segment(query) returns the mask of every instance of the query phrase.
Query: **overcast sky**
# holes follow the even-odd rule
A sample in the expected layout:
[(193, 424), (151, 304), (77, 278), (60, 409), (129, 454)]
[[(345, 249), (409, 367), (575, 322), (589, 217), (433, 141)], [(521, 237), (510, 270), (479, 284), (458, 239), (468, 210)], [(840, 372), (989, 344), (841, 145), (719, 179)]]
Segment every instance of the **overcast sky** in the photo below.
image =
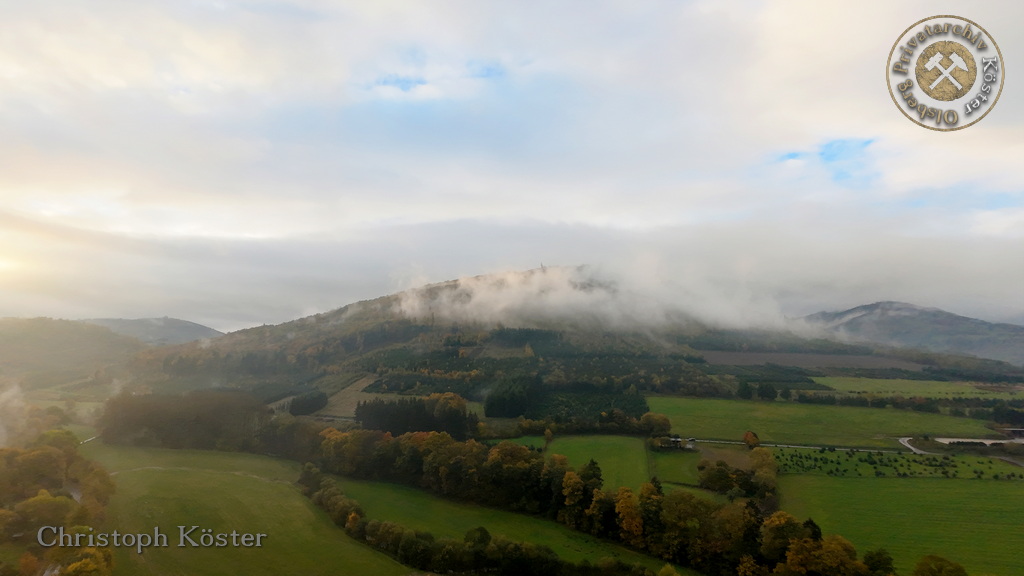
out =
[[(1024, 321), (1024, 91), (1023, 4), (1016, 2), (887, 1), (441, 2), (325, 1), (0, 0), (0, 316), (103, 317), (177, 316), (223, 330), (284, 321), (421, 284), (464, 276), (556, 265), (589, 264), (603, 274), (701, 303), (701, 295), (726, 294), (792, 315), (886, 300), (902, 300), (993, 320)], [(943, 133), (922, 129), (899, 113), (888, 94), (884, 72), (891, 45), (909, 25), (935, 14), (957, 14), (983, 25), (1001, 48), (1008, 74), (999, 104), (983, 121), (965, 130)]]

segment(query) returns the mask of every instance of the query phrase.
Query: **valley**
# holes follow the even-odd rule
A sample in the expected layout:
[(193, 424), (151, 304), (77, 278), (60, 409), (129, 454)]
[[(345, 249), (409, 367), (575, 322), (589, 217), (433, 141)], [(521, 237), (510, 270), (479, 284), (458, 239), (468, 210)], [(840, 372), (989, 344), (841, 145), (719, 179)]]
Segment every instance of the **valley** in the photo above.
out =
[[(115, 550), (115, 574), (224, 573), (228, 566), (246, 566), (247, 573), (409, 574), (428, 563), (422, 549), (455, 550), (467, 532), (483, 526), (509, 554), (546, 550), (581, 574), (612, 557), (621, 571), (634, 562), (653, 574), (726, 574), (740, 561), (782, 566), (786, 560), (760, 545), (769, 516), (785, 513), (848, 539), (861, 555), (884, 547), (899, 574), (909, 574), (920, 557), (937, 553), (966, 566), (971, 573), (1016, 576), (1011, 551), (1019, 546), (1007, 522), (1024, 498), (1024, 445), (1005, 442), (1024, 419), (1024, 369), (1013, 364), (963, 355), (809, 338), (791, 332), (721, 330), (687, 320), (652, 331), (584, 328), (542, 321), (518, 327), (407, 317), (404, 297), (390, 296), (292, 322), (171, 345), (154, 345), (166, 336), (146, 331), (147, 343), (94, 326), (51, 321), (19, 324), (9, 334), (25, 329), (62, 334), (2, 359), (7, 377), (20, 383), (21, 402), (60, 417), (82, 438), (99, 435), (80, 450), (109, 469), (117, 488), (102, 526), (127, 530), (186, 523), (278, 533), (265, 550), (210, 551)], [(647, 528), (629, 533), (623, 514), (669, 503), (711, 526), (730, 518), (761, 534), (755, 542), (724, 539), (708, 554), (698, 533), (657, 533), (683, 521), (665, 511), (643, 517)], [(358, 502), (359, 521), (338, 514), (301, 484), (306, 460), (331, 473), (347, 502)], [(417, 555), (385, 545), (369, 526), (391, 526), (417, 540)], [(417, 293), (430, 302), (451, 302), (461, 289), (456, 281)], [(539, 481), (553, 485), (506, 499), (501, 492)], [(986, 439), (993, 447), (935, 443), (936, 438)], [(12, 563), (20, 548), (0, 544), (0, 561)], [(604, 492), (568, 488), (575, 474)], [(52, 367), (44, 359), (65, 349), (77, 350)], [(914, 456), (899, 440), (906, 439), (932, 455)], [(320, 396), (323, 401), (298, 410), (296, 399)], [(176, 330), (202, 331), (184, 324), (164, 322)]]

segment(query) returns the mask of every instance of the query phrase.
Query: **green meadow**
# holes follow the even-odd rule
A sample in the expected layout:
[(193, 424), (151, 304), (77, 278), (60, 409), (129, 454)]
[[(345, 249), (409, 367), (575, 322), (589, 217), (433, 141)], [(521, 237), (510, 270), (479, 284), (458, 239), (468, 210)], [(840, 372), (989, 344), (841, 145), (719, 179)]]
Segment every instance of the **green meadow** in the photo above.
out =
[(581, 435), (556, 437), (547, 450), (547, 454), (561, 454), (567, 457), (570, 465), (579, 470), (592, 459), (600, 465), (605, 489), (613, 491), (622, 486), (638, 491), (641, 485), (650, 479), (646, 445), (643, 438), (624, 436)]
[[(107, 510), (106, 529), (124, 532), (152, 532), (155, 526), (168, 536), (170, 547), (148, 548), (140, 555), (133, 549), (115, 548), (115, 575), (151, 575), (296, 574), (329, 576), (375, 574), (400, 576), (413, 570), (349, 538), (303, 496), (293, 484), (300, 469), (295, 463), (252, 455), (212, 452), (119, 448), (87, 444), (84, 451), (113, 471), (117, 490)], [(177, 548), (178, 525), (207, 527), (219, 532), (237, 531), (268, 534), (260, 548)]]
[(860, 553), (880, 547), (887, 549), (895, 558), (898, 574), (908, 574), (923, 555), (936, 554), (963, 564), (970, 574), (990, 574), (1000, 576), (1018, 576), (1022, 573), (1021, 552), (1024, 548), (1024, 533), (1020, 528), (1020, 512), (1024, 499), (1024, 482), (968, 479), (840, 478), (807, 474), (793, 475), (780, 475), (781, 507), (800, 519), (813, 518), (826, 533), (838, 533), (852, 541)]
[(896, 437), (922, 435), (962, 437), (982, 437), (992, 433), (981, 421), (963, 418), (901, 410), (802, 404), (794, 402), (772, 402), (693, 398), (649, 397), (648, 402), (652, 411), (665, 414), (671, 419), (674, 433), (706, 439), (741, 440), (748, 429), (756, 432), (762, 442), (878, 448), (900, 448)]
[[(156, 525), (176, 540), (178, 525), (198, 525), (228, 532), (235, 530), (268, 533), (264, 548), (149, 549), (142, 556), (120, 548), (116, 554), (117, 575), (198, 574), (249, 574), (400, 575), (414, 571), (350, 539), (300, 493), (294, 484), (301, 468), (294, 462), (249, 454), (107, 446), (95, 441), (82, 446), (83, 454), (102, 463), (112, 473), (118, 489), (108, 510), (107, 528), (123, 531), (150, 531)], [(369, 519), (388, 520), (441, 537), (462, 538), (467, 530), (482, 525), (495, 534), (547, 545), (566, 560), (577, 561), (614, 557), (629, 563), (640, 563), (658, 571), (665, 563), (617, 545), (567, 528), (549, 520), (442, 499), (415, 488), (340, 478), (340, 484), (347, 494), (360, 501)], [(678, 569), (681, 574), (696, 574)]]
[(656, 477), (665, 484), (697, 485), (699, 480), (697, 467), (700, 460), (705, 457), (699, 452), (679, 452), (651, 452), (651, 475)]

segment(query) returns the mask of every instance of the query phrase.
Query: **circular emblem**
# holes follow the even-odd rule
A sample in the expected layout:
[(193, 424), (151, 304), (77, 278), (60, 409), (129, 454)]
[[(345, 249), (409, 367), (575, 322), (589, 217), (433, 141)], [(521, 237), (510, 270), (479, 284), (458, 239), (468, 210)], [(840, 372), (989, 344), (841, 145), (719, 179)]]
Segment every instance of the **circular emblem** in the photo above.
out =
[(975, 124), (991, 111), (999, 97), (1003, 86), (1004, 72), (1001, 52), (993, 38), (978, 23), (956, 16), (942, 15), (924, 19), (907, 28), (893, 45), (887, 64), (887, 83), (894, 103), (907, 118), (926, 128), (942, 131), (958, 130)]

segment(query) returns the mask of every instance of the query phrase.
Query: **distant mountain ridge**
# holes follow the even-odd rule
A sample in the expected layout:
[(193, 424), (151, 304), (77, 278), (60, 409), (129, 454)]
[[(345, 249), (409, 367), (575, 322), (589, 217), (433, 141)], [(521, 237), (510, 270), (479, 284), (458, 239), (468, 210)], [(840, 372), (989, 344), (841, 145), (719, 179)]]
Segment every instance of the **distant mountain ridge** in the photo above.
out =
[(809, 324), (823, 329), (831, 335), (847, 341), (872, 343), (944, 353), (959, 353), (1024, 365), (1024, 326), (1004, 323), (994, 323), (955, 314), (935, 308), (927, 308), (901, 302), (884, 301), (835, 312), (820, 312), (802, 318)]
[(127, 319), (104, 318), (81, 320), (86, 323), (105, 327), (118, 334), (133, 337), (148, 345), (155, 346), (182, 344), (193, 341), (222, 336), (222, 332), (197, 323), (173, 318), (165, 317), (161, 318)]

